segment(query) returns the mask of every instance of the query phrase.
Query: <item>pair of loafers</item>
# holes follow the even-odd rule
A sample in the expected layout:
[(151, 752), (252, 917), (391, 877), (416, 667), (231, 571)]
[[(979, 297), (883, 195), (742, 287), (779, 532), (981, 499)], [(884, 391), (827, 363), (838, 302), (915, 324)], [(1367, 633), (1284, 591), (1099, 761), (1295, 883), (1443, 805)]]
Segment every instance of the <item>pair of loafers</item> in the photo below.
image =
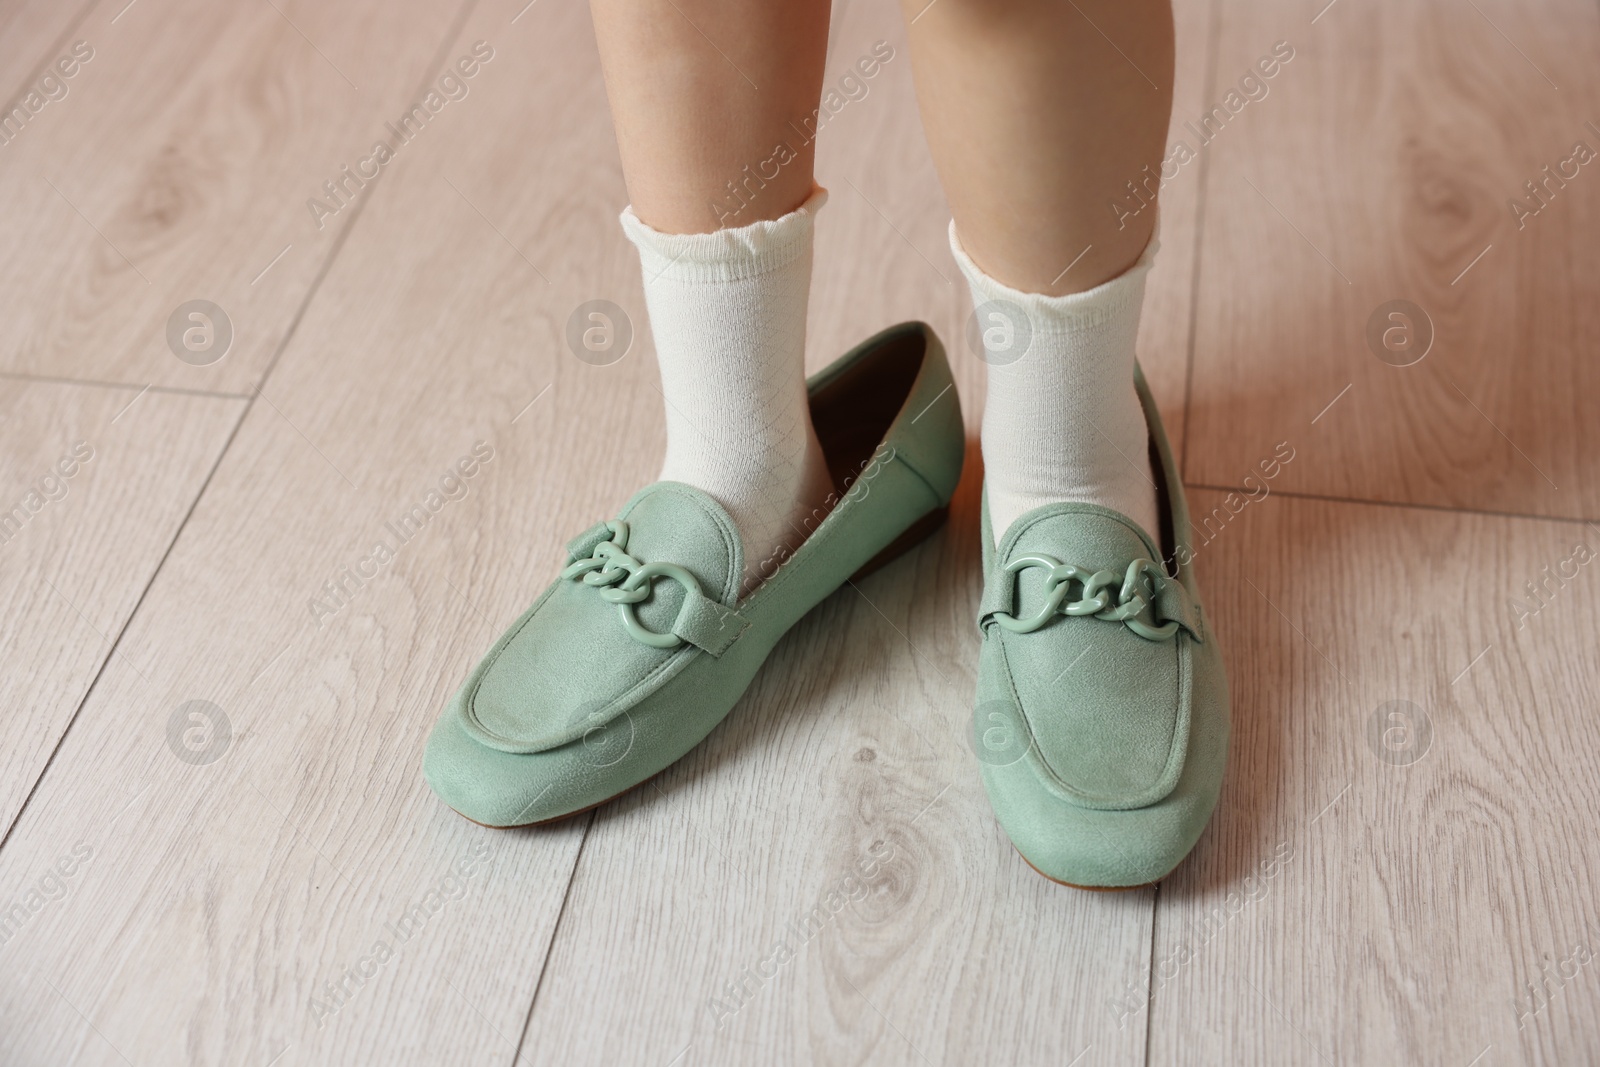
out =
[[(743, 599), (737, 594), (744, 567), (740, 538), (724, 508), (688, 484), (661, 481), (638, 491), (617, 516), (573, 538), (562, 573), (479, 661), (438, 721), (424, 753), (424, 775), (443, 801), (472, 821), (497, 828), (545, 823), (587, 811), (645, 781), (685, 755), (729, 713), (783, 633), (846, 580), (883, 564), (936, 530), (960, 479), (965, 443), (960, 409), (944, 350), (929, 326), (906, 322), (865, 341), (808, 382), (812, 419), (839, 492), (835, 506), (781, 566)], [(1186, 505), (1158, 414), (1142, 376), (1138, 377), (1164, 509), (1159, 542), (1118, 512), (1088, 504), (1058, 503), (1027, 513), (994, 545), (983, 509), (985, 589), (978, 622), (982, 636), (972, 742), (995, 814), (1025, 860), (1050, 879), (1086, 888), (1123, 888), (1158, 881), (1189, 852), (1209, 817), (1220, 787), (1227, 743), (1228, 697), (1221, 659), (1202, 612), (1191, 569)]]

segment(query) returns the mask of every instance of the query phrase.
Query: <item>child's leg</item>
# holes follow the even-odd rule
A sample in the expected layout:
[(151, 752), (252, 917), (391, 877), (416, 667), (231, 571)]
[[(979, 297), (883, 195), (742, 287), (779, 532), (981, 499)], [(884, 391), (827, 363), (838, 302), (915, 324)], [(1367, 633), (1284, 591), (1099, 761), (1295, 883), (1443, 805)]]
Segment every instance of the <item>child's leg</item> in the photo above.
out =
[(803, 522), (832, 490), (809, 416), (804, 378), (804, 330), (810, 278), (812, 216), (824, 198), (814, 190), (811, 143), (801, 145), (792, 125), (813, 117), (820, 95), (829, 19), (828, 0), (768, 4), (719, 0), (592, 0), (591, 6), (631, 204), (622, 224), (641, 254), (645, 292), (661, 373), (669, 439), (661, 478), (686, 482), (707, 491), (729, 511), (744, 541), (747, 588), (805, 536)]
[[(1158, 537), (1154, 488), (1148, 468), (1145, 425), (1132, 383), (1135, 337), (1155, 222), (1154, 206), (1130, 215), (1129, 181), (1153, 198), (1171, 109), (1174, 47), (1170, 0), (934, 0), (904, 0), (923, 123), (955, 219), (951, 236), (988, 340), (989, 391), (983, 426), (986, 483), (996, 539), (1027, 509), (1059, 500), (1086, 500), (1114, 507)], [(1030, 336), (1025, 354), (1009, 349)], [(1009, 322), (1020, 307), (1026, 322)]]

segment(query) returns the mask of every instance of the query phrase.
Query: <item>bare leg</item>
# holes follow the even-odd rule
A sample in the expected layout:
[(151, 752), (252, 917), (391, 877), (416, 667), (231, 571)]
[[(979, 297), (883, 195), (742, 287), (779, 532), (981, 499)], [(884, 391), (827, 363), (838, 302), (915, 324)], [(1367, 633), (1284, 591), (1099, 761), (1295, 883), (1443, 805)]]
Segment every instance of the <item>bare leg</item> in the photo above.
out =
[[(591, 7), (626, 181), (636, 215), (653, 228), (668, 233), (699, 233), (781, 217), (804, 202), (813, 189), (813, 145), (802, 144), (791, 125), (812, 116), (820, 98), (830, 13), (829, 0), (592, 0)], [(756, 172), (780, 144), (792, 144), (795, 159), (778, 166), (777, 177), (742, 186), (747, 166)], [(729, 198), (729, 182), (744, 188), (749, 207)]]
[(1018, 519), (1043, 506), (1065, 501), (1094, 503), (1119, 512), (1152, 537), (1159, 536), (1159, 504), (1147, 457), (1145, 420), (1134, 388), (1135, 346), (1146, 272), (1153, 258), (1154, 204), (1134, 213), (1113, 203), (1130, 200), (1129, 183), (1156, 190), (1172, 97), (1174, 46), (1170, 0), (933, 0), (903, 0), (908, 10), (913, 67), (927, 138), (954, 214), (952, 247), (971, 288), (989, 370), (983, 433), (985, 492), (997, 542)]
[[(988, 275), (1018, 290), (1053, 295), (1083, 291), (1120, 274), (1136, 261), (1151, 237), (1155, 212), (1150, 208), (1120, 222), (1108, 203), (1128, 197), (1127, 181), (1139, 182), (1146, 164), (1159, 173), (1172, 102), (1174, 43), (1170, 0), (935, 0), (902, 0), (908, 19), (913, 69), (928, 141), (966, 251)], [(1062, 270), (1089, 247), (1070, 272)]]
[(774, 572), (830, 507), (831, 478), (810, 418), (804, 363), (814, 213), (823, 200), (814, 185), (812, 139), (801, 135), (818, 109), (830, 13), (829, 0), (592, 0), (591, 5), (631, 206), (622, 218), (625, 232), (638, 248), (665, 405), (667, 441), (660, 479), (698, 487), (719, 503), (738, 529), (743, 547), (743, 596)]

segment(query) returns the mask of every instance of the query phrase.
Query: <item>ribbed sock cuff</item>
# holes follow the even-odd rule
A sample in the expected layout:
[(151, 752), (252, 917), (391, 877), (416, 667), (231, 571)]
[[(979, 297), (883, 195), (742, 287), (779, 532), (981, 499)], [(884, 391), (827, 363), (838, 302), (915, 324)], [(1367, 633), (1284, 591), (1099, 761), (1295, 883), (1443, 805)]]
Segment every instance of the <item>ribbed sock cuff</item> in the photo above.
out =
[(1130, 303), (1142, 299), (1143, 287), (1140, 283), (1151, 267), (1160, 245), (1154, 233), (1138, 261), (1121, 274), (1089, 290), (1060, 296), (1029, 293), (1014, 289), (985, 274), (963, 250), (952, 219), (949, 228), (949, 241), (954, 258), (977, 298), (987, 301), (1005, 300), (1019, 305), (1034, 323), (1060, 323), (1068, 328), (1095, 326), (1115, 318), (1124, 312)]
[(630, 206), (620, 214), (624, 233), (638, 249), (647, 279), (663, 278), (691, 282), (724, 282), (741, 280), (777, 270), (793, 262), (810, 248), (814, 216), (827, 200), (827, 191), (818, 186), (809, 198), (795, 210), (775, 220), (760, 220), (745, 226), (699, 234), (664, 234), (641, 221)]

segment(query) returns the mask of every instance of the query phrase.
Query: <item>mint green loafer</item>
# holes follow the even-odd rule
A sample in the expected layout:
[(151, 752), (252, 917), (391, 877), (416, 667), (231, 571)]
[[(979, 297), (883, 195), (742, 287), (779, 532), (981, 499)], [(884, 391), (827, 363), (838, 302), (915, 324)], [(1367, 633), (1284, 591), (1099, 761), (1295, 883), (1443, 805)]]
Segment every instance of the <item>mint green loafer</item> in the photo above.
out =
[(985, 583), (978, 624), (982, 635), (972, 741), (996, 818), (1026, 861), (1050, 879), (1079, 888), (1129, 888), (1155, 882), (1170, 872), (1191, 850), (1215, 807), (1224, 771), (1229, 727), (1229, 696), (1222, 658), (1203, 614), (1193, 573), (1189, 518), (1184, 492), (1158, 412), (1141, 371), (1135, 382), (1146, 415), (1162, 513), (1161, 552), (1148, 532), (1117, 511), (1087, 503), (1054, 503), (1023, 514), (994, 548), (985, 496), (982, 537)]
[(483, 825), (502, 827), (546, 822), (590, 809), (655, 775), (692, 749), (729, 713), (781, 635), (851, 576), (885, 562), (937, 528), (960, 476), (964, 453), (963, 421), (943, 347), (925, 323), (905, 323), (867, 340), (808, 382), (812, 418), (834, 479), (837, 501), (802, 544), (748, 596), (736, 598), (744, 565), (740, 540), (725, 510), (706, 493), (685, 484), (660, 481), (637, 492), (616, 517), (575, 537), (563, 572), (493, 646), (446, 708), (428, 742), (422, 768), (433, 790), (456, 811)]

